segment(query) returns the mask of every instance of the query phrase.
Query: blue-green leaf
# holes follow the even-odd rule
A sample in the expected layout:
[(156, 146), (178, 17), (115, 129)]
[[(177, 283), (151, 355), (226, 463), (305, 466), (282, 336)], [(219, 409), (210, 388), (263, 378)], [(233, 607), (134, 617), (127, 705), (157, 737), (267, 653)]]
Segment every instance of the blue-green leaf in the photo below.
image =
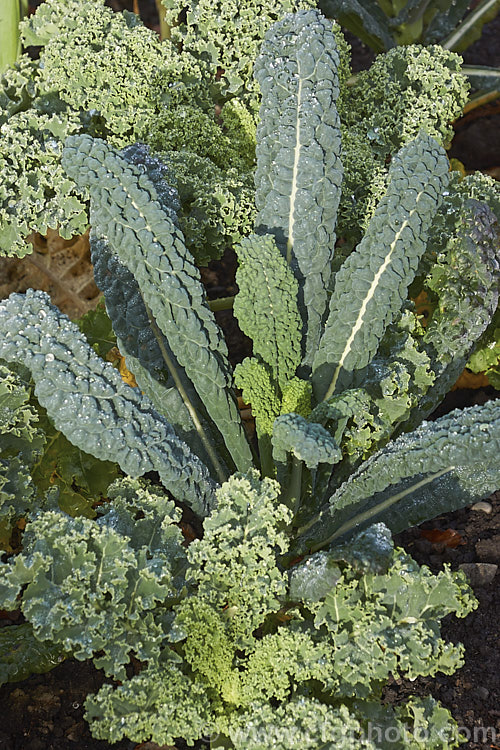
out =
[(335, 227), (342, 175), (339, 120), (335, 104), (338, 94), (337, 70), (339, 59), (331, 26), (317, 11), (309, 10), (287, 16), (275, 25), (266, 37), (255, 65), (255, 76), (261, 88), (262, 100), (257, 136), (256, 203), (258, 211), (256, 230), (275, 234), (279, 246), (299, 281), (305, 333), (305, 363), (309, 365), (318, 343), (327, 302), (327, 293), (335, 240)]
[(341, 457), (340, 449), (334, 439), (327, 430), (319, 424), (307, 421), (304, 417), (293, 413), (289, 413), (279, 416), (274, 422), (272, 438), (273, 456), (278, 463), (284, 463), (286, 459), (286, 454), (290, 453), (298, 459), (304, 462), (308, 468), (316, 468), (321, 462), (333, 465), (339, 461)]
[(391, 163), (387, 192), (380, 202), (362, 241), (345, 262), (335, 278), (335, 288), (329, 304), (329, 315), (319, 349), (314, 358), (313, 369), (313, 384), (318, 401), (328, 398), (338, 389), (351, 385), (353, 372), (369, 364), (386, 329), (400, 309), (426, 246), (427, 234), (448, 180), (448, 164), (445, 152), (432, 138), (422, 134), (400, 150)]
[(434, 517), (470, 504), (491, 494), (500, 484), (500, 406), (498, 401), (490, 401), (483, 405), (455, 411), (431, 423), (423, 422), (419, 428), (398, 438), (364, 462), (335, 493), (312, 525), (304, 531), (304, 537), (299, 545), (300, 549), (324, 547), (325, 541), (351, 536), (354, 531), (362, 529), (375, 522), (382, 522), (395, 533)]
[(50, 303), (47, 294), (30, 290), (26, 295), (13, 294), (0, 305), (0, 356), (7, 361), (24, 364), (29, 369), (36, 384), (35, 394), (57, 428), (75, 445), (100, 459), (115, 461), (130, 476), (139, 476), (151, 470), (157, 470), (164, 485), (178, 498), (191, 504), (195, 511), (204, 516), (213, 499), (214, 485), (205, 466), (178, 437), (169, 423), (154, 410), (150, 401), (137, 390), (125, 384), (117, 370), (110, 364), (100, 359), (74, 324)]
[(138, 167), (129, 163), (103, 141), (86, 136), (75, 136), (67, 140), (63, 156), (63, 164), (68, 173), (80, 186), (89, 189), (91, 196), (91, 223), (97, 236), (104, 237), (137, 281), (144, 301), (164, 333), (175, 356), (195, 387), (209, 414), (219, 429), (238, 468), (244, 470), (251, 466), (252, 456), (232, 393), (226, 346), (214, 317), (205, 302), (205, 294), (198, 271), (185, 247), (183, 237), (150, 178)]
[(9, 682), (15, 682), (24, 680), (34, 674), (39, 674), (47, 672), (53, 669), (64, 660), (61, 647), (48, 641), (40, 641), (34, 634), (30, 623), (19, 624), (0, 628), (0, 685)]

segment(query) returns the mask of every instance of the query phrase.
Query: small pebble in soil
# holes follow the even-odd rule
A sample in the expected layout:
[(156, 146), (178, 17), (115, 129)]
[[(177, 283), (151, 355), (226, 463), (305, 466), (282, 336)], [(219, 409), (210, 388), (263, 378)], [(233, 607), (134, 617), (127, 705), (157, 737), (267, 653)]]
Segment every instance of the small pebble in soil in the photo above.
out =
[(465, 573), (473, 587), (478, 586), (486, 586), (492, 582), (498, 570), (498, 565), (485, 563), (463, 563), (458, 566)]
[(482, 700), (486, 700), (489, 696), (490, 695), (490, 691), (486, 688), (482, 686), (480, 686), (475, 689), (475, 693), (478, 698)]
[(489, 563), (500, 563), (500, 536), (498, 534), (488, 539), (481, 539), (476, 543), (475, 548), (477, 554), (480, 560)]
[(488, 502), (484, 501), (480, 501), (471, 506), (471, 510), (479, 512), (483, 512), (489, 514), (492, 512), (492, 504)]

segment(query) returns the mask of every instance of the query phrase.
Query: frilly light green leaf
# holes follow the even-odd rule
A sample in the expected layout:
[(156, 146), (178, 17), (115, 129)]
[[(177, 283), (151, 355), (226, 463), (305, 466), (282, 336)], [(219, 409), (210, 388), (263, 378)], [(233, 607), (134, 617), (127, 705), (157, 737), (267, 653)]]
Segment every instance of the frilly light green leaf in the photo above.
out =
[(120, 484), (116, 485), (113, 495), (116, 505), (97, 520), (74, 519), (60, 512), (48, 511), (29, 523), (23, 539), (23, 552), (14, 558), (5, 572), (0, 590), (1, 605), (11, 607), (16, 590), (25, 585), (22, 610), (33, 626), (36, 637), (42, 641), (49, 640), (82, 661), (94, 657), (95, 664), (118, 679), (125, 679), (124, 665), (129, 664), (131, 651), (142, 661), (156, 659), (165, 636), (162, 622), (155, 619), (154, 611), (157, 604), (177, 594), (174, 577), (184, 556), (180, 529), (171, 525), (180, 519), (171, 500), (159, 492), (142, 488), (131, 480), (124, 480), (125, 497), (121, 499)]

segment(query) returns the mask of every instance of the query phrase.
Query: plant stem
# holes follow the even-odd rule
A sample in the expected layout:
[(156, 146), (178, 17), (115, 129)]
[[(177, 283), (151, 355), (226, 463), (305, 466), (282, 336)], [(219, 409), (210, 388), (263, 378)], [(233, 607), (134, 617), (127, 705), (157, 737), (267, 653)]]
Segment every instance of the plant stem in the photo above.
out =
[(226, 481), (227, 477), (218, 459), (217, 454), (199, 419), (197, 412), (188, 395), (177, 372), (177, 370), (169, 355), (164, 343), (162, 334), (151, 311), (143, 299), (146, 309), (151, 327), (156, 338), (163, 358), (179, 393), (190, 415), (196, 430), (205, 449), (211, 461), (219, 481), (222, 483)]
[(216, 735), (212, 741), (211, 739), (210, 745), (210, 749), (213, 750), (216, 748), (223, 748), (230, 749), (235, 748), (230, 740), (230, 739), (225, 737), (221, 735)]
[[(400, 500), (406, 497), (417, 490), (454, 469), (455, 467), (451, 465), (433, 474), (428, 476), (419, 482), (398, 493), (387, 498), (382, 502), (373, 506), (364, 512), (354, 516), (343, 524), (332, 534), (326, 539), (311, 546), (309, 551), (313, 553), (326, 546), (339, 537), (350, 531), (360, 524), (372, 518), (387, 509)], [(321, 514), (316, 517), (315, 522), (319, 521)]]
[(260, 463), (261, 467), (261, 474), (263, 478), (266, 477), (274, 478), (275, 472), (274, 463), (272, 459), (272, 449), (270, 435), (264, 435), (258, 438)]
[(211, 311), (214, 312), (224, 310), (232, 309), (234, 302), (234, 295), (229, 297), (223, 297), (208, 301), (208, 305)]
[(21, 48), (19, 32), (19, 22), (27, 11), (27, 0), (1, 0), (0, 5), (0, 75), (8, 67), (13, 65), (17, 60), (21, 52)]
[(165, 9), (162, 4), (161, 0), (156, 0), (156, 4), (159, 17), (160, 31), (160, 36), (161, 40), (170, 39), (171, 35), (170, 31), (171, 27), (165, 20)]
[[(477, 94), (469, 99), (463, 110), (463, 115), (467, 114), (475, 109), (485, 105), (496, 99), (500, 96), (500, 73), (496, 70), (495, 76), (498, 80), (498, 88), (481, 94)], [(466, 74), (471, 73), (477, 73), (478, 69), (470, 67), (464, 68), (462, 68), (462, 73)]]
[(302, 461), (293, 455), (293, 457), (289, 483), (284, 498), (284, 502), (293, 512), (294, 517), (298, 510), (301, 496), (302, 480)]

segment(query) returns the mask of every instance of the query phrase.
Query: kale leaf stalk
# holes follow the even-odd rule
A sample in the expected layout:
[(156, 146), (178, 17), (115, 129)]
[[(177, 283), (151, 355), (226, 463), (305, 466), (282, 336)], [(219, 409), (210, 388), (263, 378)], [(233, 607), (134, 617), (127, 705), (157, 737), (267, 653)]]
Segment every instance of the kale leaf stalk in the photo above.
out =
[(164, 361), (172, 377), (176, 388), (182, 399), (188, 411), (194, 426), (209, 457), (220, 483), (224, 482), (227, 478), (212, 442), (207, 435), (199, 418), (196, 410), (188, 394), (164, 343), (163, 336), (147, 304), (144, 303), (151, 329), (156, 339)]

